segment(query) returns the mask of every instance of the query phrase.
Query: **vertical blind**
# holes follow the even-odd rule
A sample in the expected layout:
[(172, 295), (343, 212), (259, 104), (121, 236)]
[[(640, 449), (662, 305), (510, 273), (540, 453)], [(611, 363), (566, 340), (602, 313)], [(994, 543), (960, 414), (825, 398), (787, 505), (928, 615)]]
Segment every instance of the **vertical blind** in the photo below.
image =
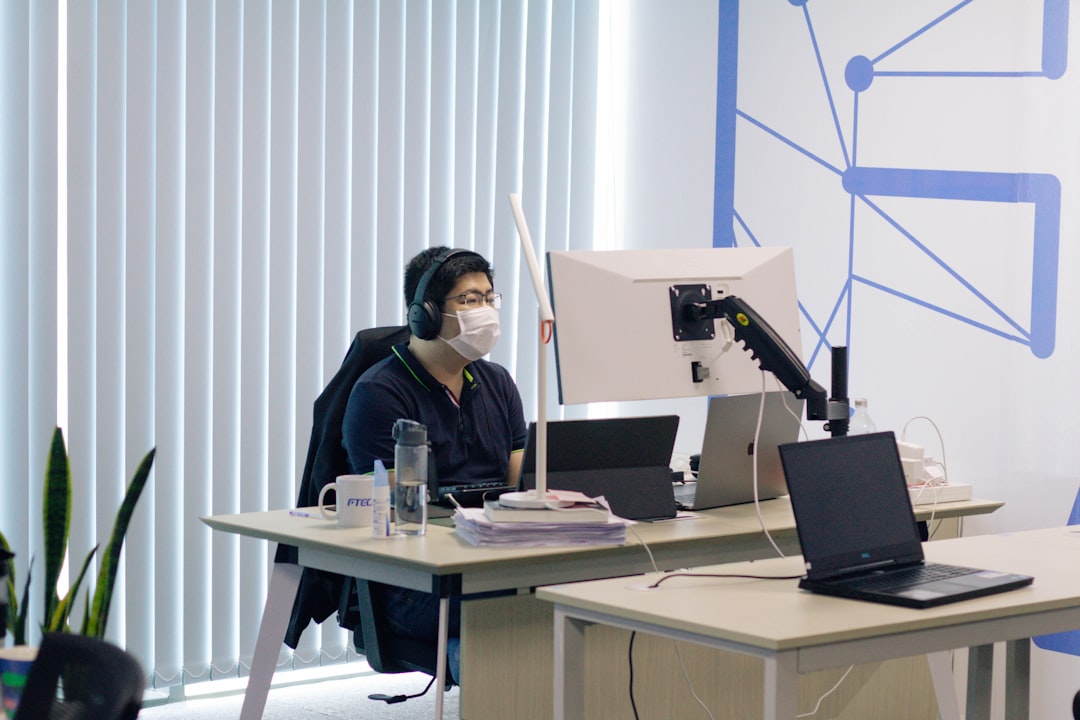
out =
[[(520, 192), (538, 252), (580, 246), (592, 236), (598, 3), (569, 0), (207, 0), (126, 2), (122, 0), (7, 0), (0, 4), (0, 466), (0, 527), (17, 553), (21, 584), (29, 557), (41, 557), (41, 480), (51, 427), (65, 416), (74, 487), (71, 558), (81, 558), (108, 535), (128, 481), (142, 455), (156, 446), (156, 465), (128, 535), (106, 636), (137, 654), (158, 686), (246, 673), (268, 584), (272, 548), (264, 542), (210, 532), (200, 516), (288, 507), (294, 499), (311, 425), (312, 402), (338, 366), (356, 329), (403, 322), (402, 265), (425, 246), (445, 244), (475, 249), (492, 259), (504, 301), (502, 339), (493, 356), (518, 378), (528, 417), (535, 416), (536, 307), (507, 202), (508, 192)], [(332, 621), (308, 630), (295, 654), (283, 650), (280, 664), (323, 662), (345, 655), (348, 638)], [(33, 588), (30, 626), (37, 627), (40, 591)]]

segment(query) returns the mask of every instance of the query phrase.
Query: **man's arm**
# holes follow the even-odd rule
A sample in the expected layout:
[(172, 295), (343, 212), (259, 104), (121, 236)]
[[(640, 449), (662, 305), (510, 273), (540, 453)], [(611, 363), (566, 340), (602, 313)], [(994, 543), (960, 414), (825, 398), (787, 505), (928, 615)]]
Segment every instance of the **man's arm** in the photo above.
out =
[(510, 455), (508, 464), (506, 481), (508, 485), (515, 485), (519, 482), (521, 468), (523, 460), (524, 450), (514, 450)]
[(511, 435), (511, 452), (508, 462), (506, 479), (508, 484), (516, 484), (519, 480), (524, 454), (524, 450), (527, 439), (527, 426), (525, 421), (522, 402), (518, 388), (508, 373), (503, 369), (506, 373), (508, 393), (507, 401), (508, 419)]
[(389, 460), (392, 464), (394, 456), (394, 444), (392, 429), (397, 417), (408, 417), (392, 394), (379, 391), (372, 383), (358, 382), (353, 389), (344, 415), (342, 427), (343, 442), (353, 473), (363, 474), (373, 471), (375, 459)]

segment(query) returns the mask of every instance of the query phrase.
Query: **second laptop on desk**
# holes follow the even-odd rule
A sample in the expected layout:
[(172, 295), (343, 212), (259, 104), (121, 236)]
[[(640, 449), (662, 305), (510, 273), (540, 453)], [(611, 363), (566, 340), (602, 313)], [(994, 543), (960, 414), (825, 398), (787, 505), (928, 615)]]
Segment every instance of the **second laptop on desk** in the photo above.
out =
[(893, 432), (884, 432), (781, 445), (780, 449), (807, 574), (799, 587), (818, 593), (917, 608), (924, 608), (1016, 589), (1032, 583), (1032, 577), (985, 569), (926, 563)]
[[(674, 518), (676, 513), (670, 466), (679, 420), (677, 415), (552, 421), (546, 423), (547, 445), (547, 488), (552, 489), (577, 490), (591, 497), (604, 496), (614, 514), (631, 520), (652, 520)], [(534, 490), (536, 481), (536, 423), (530, 426), (522, 467), (521, 489)]]
[[(680, 504), (688, 509), (700, 510), (755, 501), (754, 471), (756, 463), (757, 477), (756, 498), (762, 501), (788, 494), (778, 450), (780, 444), (793, 442), (798, 439), (803, 402), (788, 392), (767, 392), (762, 413), (761, 394), (718, 396), (710, 399), (696, 482), (692, 494), (675, 491)], [(759, 412), (761, 416), (755, 455), (754, 451)]]

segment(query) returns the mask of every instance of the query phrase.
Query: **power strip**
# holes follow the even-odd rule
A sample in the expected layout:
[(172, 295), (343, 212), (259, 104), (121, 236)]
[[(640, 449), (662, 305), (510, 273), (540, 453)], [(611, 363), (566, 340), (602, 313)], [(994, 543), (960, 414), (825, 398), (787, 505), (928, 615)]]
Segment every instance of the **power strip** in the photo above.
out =
[(933, 486), (908, 486), (909, 494), (913, 505), (923, 505), (937, 503), (953, 502), (967, 500), (972, 497), (972, 486), (968, 484), (948, 484)]

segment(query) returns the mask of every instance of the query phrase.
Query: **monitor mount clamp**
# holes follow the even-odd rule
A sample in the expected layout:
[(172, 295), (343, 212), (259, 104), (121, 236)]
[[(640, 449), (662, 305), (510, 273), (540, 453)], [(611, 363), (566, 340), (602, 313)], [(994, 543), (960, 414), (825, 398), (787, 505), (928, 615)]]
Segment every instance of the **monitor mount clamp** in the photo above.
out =
[[(832, 347), (832, 396), (811, 377), (809, 371), (792, 349), (767, 322), (745, 301), (731, 294), (714, 300), (708, 284), (672, 285), (669, 291), (673, 337), (678, 342), (715, 338), (715, 319), (724, 319), (733, 327), (735, 339), (742, 342), (762, 369), (773, 373), (782, 385), (799, 398), (806, 401), (806, 419), (825, 421), (825, 430), (835, 437), (847, 434), (850, 413), (847, 392), (847, 347)], [(695, 382), (700, 381), (697, 371), (693, 370)]]

